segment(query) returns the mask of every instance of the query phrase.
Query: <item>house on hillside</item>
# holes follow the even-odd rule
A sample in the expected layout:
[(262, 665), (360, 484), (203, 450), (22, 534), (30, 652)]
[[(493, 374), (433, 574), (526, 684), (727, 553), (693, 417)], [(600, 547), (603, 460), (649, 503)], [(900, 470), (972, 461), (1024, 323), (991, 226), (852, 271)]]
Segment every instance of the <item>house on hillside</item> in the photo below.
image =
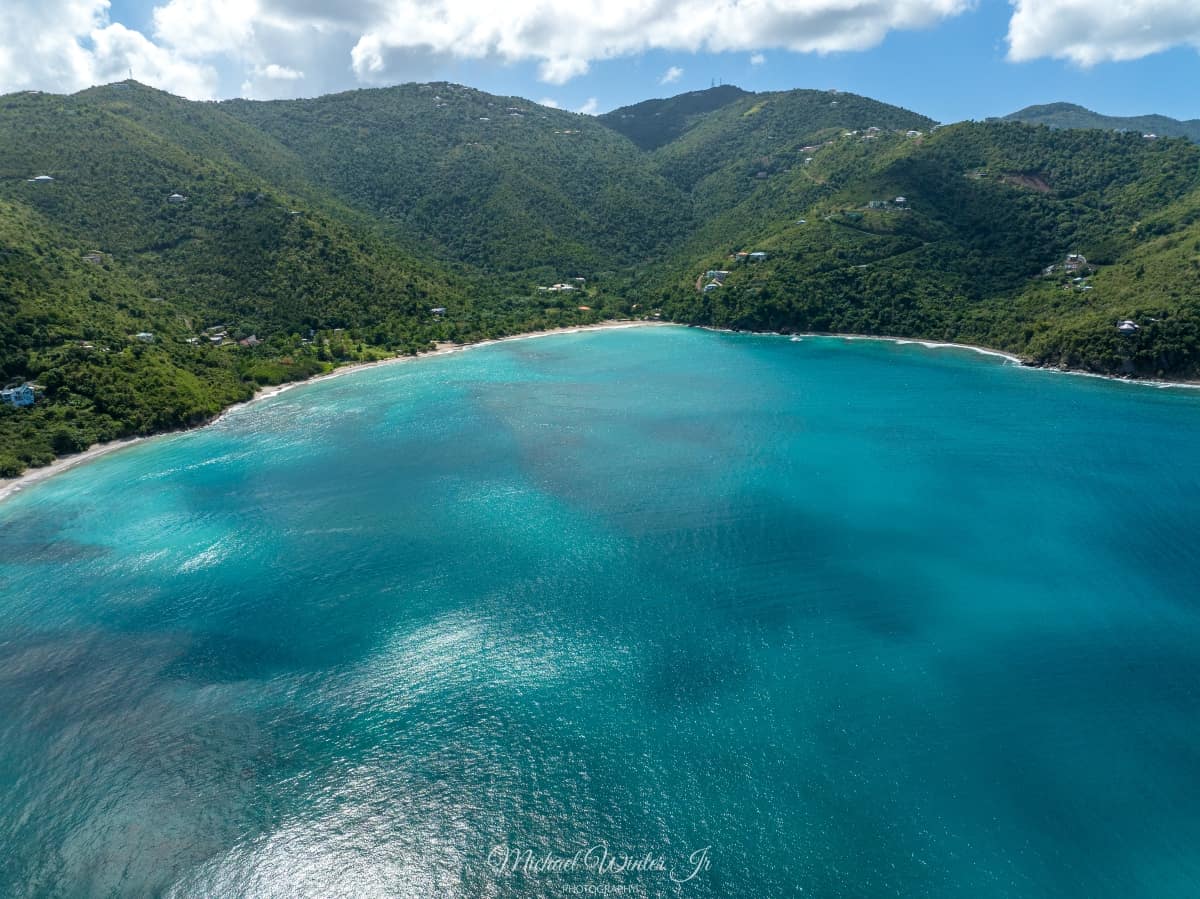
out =
[(908, 130), (906, 133), (906, 137), (911, 139), (920, 137), (923, 133), (918, 130)]
[(167, 197), (167, 202), (173, 204), (181, 204), (187, 202), (187, 197), (179, 193), (173, 193)]
[(429, 310), (433, 315), (440, 316), (445, 315), (446, 311), (446, 307), (437, 306), (439, 307), (433, 307)]
[(722, 282), (729, 275), (729, 271), (725, 270), (708, 270), (704, 277), (711, 281)]
[(767, 253), (760, 251), (750, 252), (749, 257), (750, 261), (755, 262), (763, 261), (767, 259)]
[(1117, 329), (1120, 334), (1127, 336), (1135, 335), (1141, 328), (1134, 322), (1130, 320), (1123, 320), (1117, 323)]
[(256, 347), (262, 343), (262, 341), (256, 337), (257, 336), (253, 334), (248, 337), (238, 341), (239, 345), (243, 347), (252, 348)]
[(55, 179), (51, 176), (44, 174), (26, 180), (29, 183), (46, 183), (53, 182)]
[(153, 343), (155, 339), (153, 332), (139, 332), (133, 336), (137, 340), (144, 343)]
[(703, 286), (703, 293), (709, 293), (722, 287), (720, 283), (716, 281), (713, 281)]
[(103, 264), (105, 258), (103, 253), (97, 252), (90, 252), (82, 256), (82, 260), (90, 264), (97, 265)]
[(738, 251), (731, 255), (731, 258), (736, 262), (746, 262), (749, 258), (750, 254), (745, 251)]
[(1063, 265), (1064, 270), (1068, 272), (1074, 272), (1082, 269), (1088, 267), (1088, 260), (1081, 254), (1068, 254)]
[(26, 382), (18, 386), (14, 386), (0, 390), (0, 402), (18, 408), (32, 406), (36, 400), (33, 383)]

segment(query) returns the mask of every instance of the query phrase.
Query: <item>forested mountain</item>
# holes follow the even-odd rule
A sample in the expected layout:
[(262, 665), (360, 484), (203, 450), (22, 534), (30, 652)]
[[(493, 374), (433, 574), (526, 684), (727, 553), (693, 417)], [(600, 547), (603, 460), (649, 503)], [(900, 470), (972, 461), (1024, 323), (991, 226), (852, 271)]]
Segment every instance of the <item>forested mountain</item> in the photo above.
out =
[(655, 99), (620, 108), (598, 116), (599, 121), (627, 137), (644, 150), (653, 150), (678, 138), (687, 130), (699, 122), (701, 117), (750, 94), (742, 89), (729, 85), (723, 85), (705, 90), (689, 92), (666, 99)]
[[(1113, 373), (1200, 375), (1200, 148), (1183, 141), (1147, 141), (1135, 134), (1051, 130), (1020, 125), (963, 123), (915, 138), (893, 133), (846, 135), (822, 147), (795, 177), (765, 180), (747, 200), (720, 212), (688, 242), (689, 251), (646, 280), (646, 288), (673, 277), (676, 285), (662, 295), (664, 311), (674, 318), (745, 329), (840, 331), (967, 341), (1010, 350), (1038, 362)], [(697, 274), (714, 269), (730, 270), (721, 287), (699, 293)], [(761, 262), (734, 262), (729, 255), (742, 250), (766, 253)], [(1140, 326), (1134, 335), (1121, 334), (1115, 324), (1130, 319)], [(1084, 256), (1067, 266), (1068, 255)]]
[[(850, 94), (806, 90), (760, 94), (722, 87), (588, 117), (450, 84), (412, 85), (297, 101), (194, 103), (128, 81), (68, 96), (27, 93), (0, 97), (0, 381), (40, 385), (33, 407), (0, 406), (0, 476), (100, 440), (201, 422), (262, 384), (309, 376), (345, 360), (376, 358), (456, 341), (630, 314), (749, 329), (847, 331), (971, 341), (1010, 350), (1033, 361), (1110, 373), (1200, 377), (1200, 146), (1110, 131), (1054, 130), (1005, 121), (939, 126), (919, 114)], [(573, 291), (538, 290), (568, 280)]]
[(1017, 121), (1029, 124), (1039, 124), (1054, 128), (1093, 129), (1131, 131), (1141, 134), (1153, 134), (1159, 137), (1182, 137), (1200, 143), (1200, 119), (1183, 121), (1160, 115), (1128, 116), (1107, 116), (1070, 103), (1054, 103), (1027, 107), (1004, 117), (1005, 121)]
[(659, 257), (691, 226), (691, 209), (686, 197), (653, 168), (633, 144), (591, 117), (544, 107), (519, 98), (493, 96), (468, 87), (441, 83), (356, 91), (309, 100), (261, 102), (231, 101), (221, 108), (277, 140), (303, 160), (305, 176), (351, 206), (387, 221), (405, 238), (427, 240), (431, 251), (493, 273), (609, 269)]

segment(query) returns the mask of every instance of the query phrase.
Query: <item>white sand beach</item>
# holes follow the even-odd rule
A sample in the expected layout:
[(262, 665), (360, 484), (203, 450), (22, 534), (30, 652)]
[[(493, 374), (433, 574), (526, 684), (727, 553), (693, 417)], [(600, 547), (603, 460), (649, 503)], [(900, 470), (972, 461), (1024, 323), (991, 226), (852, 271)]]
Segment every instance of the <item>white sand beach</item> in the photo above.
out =
[[(411, 355), (404, 355), (373, 361), (343, 365), (327, 373), (303, 380), (261, 388), (251, 399), (228, 407), (212, 419), (196, 427), (206, 427), (222, 419), (230, 412), (278, 395), (290, 389), (374, 367), (401, 363), (431, 356), (443, 355), (503, 342), (536, 338), (552, 335), (637, 327), (650, 327), (670, 324), (665, 322), (636, 320), (615, 320), (588, 325), (569, 326), (541, 331), (528, 332), (466, 344), (440, 343), (435, 350)], [(33, 485), (44, 481), (62, 472), (104, 456), (177, 431), (127, 438), (96, 444), (82, 452), (61, 457), (48, 465), (29, 469), (19, 477), (0, 480), (0, 502)]]

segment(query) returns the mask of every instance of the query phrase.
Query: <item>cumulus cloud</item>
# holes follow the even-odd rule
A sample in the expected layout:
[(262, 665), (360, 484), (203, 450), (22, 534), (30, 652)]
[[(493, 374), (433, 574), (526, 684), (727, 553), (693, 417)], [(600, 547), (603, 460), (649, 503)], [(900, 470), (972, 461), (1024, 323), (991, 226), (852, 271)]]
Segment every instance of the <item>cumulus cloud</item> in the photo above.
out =
[(679, 66), (671, 66), (662, 76), (659, 81), (659, 84), (664, 85), (671, 84), (679, 81), (685, 71)]
[(553, 109), (560, 109), (561, 107), (559, 102), (551, 98), (542, 98), (541, 100), (537, 101), (538, 105)]
[(1132, 60), (1178, 45), (1189, 44), (1200, 48), (1200, 4), (1193, 0), (1131, 0), (1099, 6), (1089, 0), (1014, 0), (1014, 12), (1008, 30), (1009, 58), (1014, 61), (1026, 61), (1041, 57), (1063, 58), (1086, 67), (1102, 62)]
[(589, 98), (578, 108), (577, 112), (584, 115), (595, 115), (598, 110), (598, 99), (594, 97)]
[(373, 8), (377, 13), (352, 50), (352, 67), (360, 76), (377, 77), (387, 69), (387, 50), (427, 49), (461, 58), (538, 62), (541, 79), (558, 85), (588, 71), (591, 62), (640, 53), (650, 49), (719, 52), (776, 47), (795, 51), (821, 53), (872, 48), (892, 30), (926, 27), (969, 8), (973, 0), (873, 0), (859, 3), (846, 0), (720, 0), (702, 5), (689, 0), (660, 0), (651, 4), (622, 0), (515, 0), (502, 5), (482, 3), (478, 0), (400, 0)]
[(265, 66), (256, 67), (255, 74), (269, 79), (290, 81), (301, 80), (304, 78), (304, 73), (298, 70), (272, 63)]
[[(561, 85), (588, 72), (593, 63), (647, 52), (749, 52), (751, 65), (763, 65), (770, 50), (816, 53), (863, 50), (878, 45), (891, 31), (929, 27), (974, 7), (979, 0), (656, 0), (511, 0), (503, 4), (478, 0), (219, 0), (157, 0), (145, 34), (110, 20), (109, 0), (0, 0), (0, 91), (28, 88), (71, 90), (125, 76), (131, 67), (138, 79), (190, 97), (207, 98), (237, 91), (253, 97), (309, 95), (353, 86), (430, 78), (463, 60), (534, 64), (542, 82)], [(1014, 8), (1008, 33), (1010, 59), (1020, 61), (1049, 55), (1084, 64), (1135, 58), (1178, 44), (1200, 44), (1200, 3), (1195, 0), (1130, 0), (1104, 5), (1091, 0), (1010, 0)], [(662, 83), (675, 81), (672, 66)]]
[(130, 70), (140, 79), (190, 97), (209, 98), (215, 94), (217, 76), (211, 66), (187, 59), (149, 40), (139, 32), (108, 20), (109, 0), (5, 0), (0, 6), (0, 91), (27, 89), (75, 90), (128, 77)]

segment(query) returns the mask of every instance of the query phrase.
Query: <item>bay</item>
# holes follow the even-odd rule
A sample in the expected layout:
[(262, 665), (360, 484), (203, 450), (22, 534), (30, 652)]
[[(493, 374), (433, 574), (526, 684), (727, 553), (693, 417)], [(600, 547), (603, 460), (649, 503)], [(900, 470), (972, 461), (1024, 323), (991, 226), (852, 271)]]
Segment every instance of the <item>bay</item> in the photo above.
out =
[[(355, 372), (237, 410), (209, 428), (144, 443), (51, 478), (0, 506), (0, 896), (563, 896), (590, 885), (634, 886), (649, 896), (1194, 896), (1200, 889), (1200, 403), (1197, 393), (1046, 373), (960, 350), (871, 341), (743, 335), (664, 327), (555, 335)], [(613, 857), (661, 858), (663, 870), (597, 872), (576, 853), (600, 845)], [(527, 859), (577, 859), (574, 870), (500, 869), (528, 850)]]

